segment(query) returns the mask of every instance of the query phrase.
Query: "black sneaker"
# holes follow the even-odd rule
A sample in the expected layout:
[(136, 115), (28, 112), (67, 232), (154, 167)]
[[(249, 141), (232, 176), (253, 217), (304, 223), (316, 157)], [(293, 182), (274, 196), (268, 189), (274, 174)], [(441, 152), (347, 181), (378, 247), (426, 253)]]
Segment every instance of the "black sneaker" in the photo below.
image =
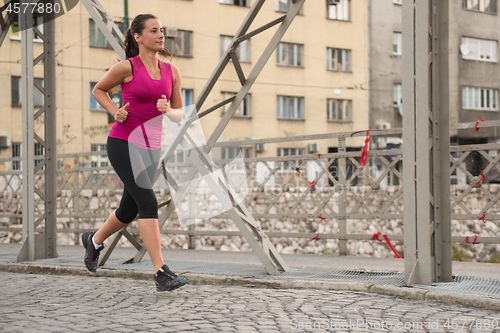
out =
[(92, 238), (95, 232), (86, 232), (82, 234), (82, 243), (86, 251), (84, 259), (85, 264), (88, 270), (95, 273), (98, 266), (98, 262), (100, 251), (104, 248), (104, 244), (98, 249), (96, 250), (92, 241)]
[(157, 291), (172, 291), (181, 287), (187, 283), (187, 279), (180, 277), (176, 275), (169, 269), (167, 265), (163, 265), (160, 269), (154, 276), (155, 284), (156, 282)]

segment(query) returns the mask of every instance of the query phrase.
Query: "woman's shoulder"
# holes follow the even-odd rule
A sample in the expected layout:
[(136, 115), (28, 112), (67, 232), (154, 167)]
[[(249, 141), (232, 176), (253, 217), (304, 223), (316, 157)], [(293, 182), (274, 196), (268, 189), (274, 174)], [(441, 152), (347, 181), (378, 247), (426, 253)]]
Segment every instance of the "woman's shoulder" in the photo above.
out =
[[(132, 73), (132, 68), (129, 59), (125, 59), (127, 60), (123, 60), (115, 64), (110, 68), (110, 72), (112, 71), (113, 73), (120, 74), (126, 74), (131, 75)], [(132, 59), (131, 57), (130, 60)]]

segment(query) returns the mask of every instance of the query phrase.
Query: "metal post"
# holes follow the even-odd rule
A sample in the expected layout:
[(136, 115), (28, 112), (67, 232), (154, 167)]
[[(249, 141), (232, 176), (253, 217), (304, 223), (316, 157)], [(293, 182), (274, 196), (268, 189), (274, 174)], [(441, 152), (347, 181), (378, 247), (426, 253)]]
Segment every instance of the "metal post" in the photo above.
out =
[[(56, 188), (56, 161), (55, 80), (54, 13), (42, 13), (43, 29), (33, 26), (33, 10), (27, 10), (20, 14), (20, 26), (22, 61), (22, 77), (21, 81), (22, 101), (23, 136), (22, 154), (23, 166), (22, 172), (23, 194), (23, 244), (17, 258), (18, 261), (34, 260), (42, 258), (48, 258), (57, 257)], [(33, 67), (41, 62), (43, 62), (44, 70), (44, 86), (35, 84)], [(43, 53), (35, 58), (33, 56), (33, 39), (34, 33), (43, 40)], [(34, 113), (34, 86), (44, 95), (44, 104), (38, 111)], [(34, 132), (34, 121), (38, 119), (43, 119), (45, 131), (43, 139)], [(35, 195), (37, 195), (44, 204), (45, 211), (39, 216), (35, 216)], [(36, 167), (34, 147), (35, 142), (41, 145), (44, 149), (44, 154), (36, 157), (40, 161)], [(43, 170), (45, 181), (42, 186), (38, 186), (35, 175)], [(44, 229), (37, 233), (37, 227), (44, 222)]]
[(53, 17), (54, 14), (44, 13), (43, 18), (44, 22), (43, 26), (44, 48), (43, 54), (44, 68), (44, 101), (45, 115), (44, 119), (45, 125), (45, 208), (46, 215), (45, 220), (45, 226), (47, 258), (53, 258), (57, 257), (57, 193), (56, 184), (57, 180), (56, 133), (56, 98), (55, 94), (56, 90), (55, 83), (56, 78), (55, 71), (55, 21)]
[[(338, 162), (338, 182), (341, 187), (341, 191), (339, 195), (339, 212), (340, 218), (338, 219), (339, 227), (339, 255), (343, 256), (347, 256), (347, 235), (346, 218), (345, 220), (347, 204), (346, 200), (347, 182), (347, 169), (346, 156), (344, 155), (339, 155)], [(338, 139), (338, 154), (344, 154), (346, 151), (346, 141), (345, 137), (343, 137)]]
[(403, 110), (404, 204), (405, 279), (407, 284), (430, 284), (434, 282), (451, 280), (451, 237), (449, 203), (449, 131), (448, 88), (449, 84), (448, 71), (447, 33), (448, 21), (448, 0), (438, 0), (420, 1), (415, 0), (403, 2), (403, 46)]
[(22, 221), (23, 219), (23, 254), (19, 253), (17, 260), (22, 261), (28, 260), (35, 261), (35, 230), (34, 207), (34, 165), (34, 125), (33, 112), (34, 108), (33, 93), (34, 78), (33, 77), (33, 29), (28, 28), (28, 22), (32, 22), (33, 18), (31, 11), (27, 11), (26, 15), (20, 15), (19, 26), (21, 41), (22, 63), (21, 93), (22, 113), (22, 177), (23, 203)]

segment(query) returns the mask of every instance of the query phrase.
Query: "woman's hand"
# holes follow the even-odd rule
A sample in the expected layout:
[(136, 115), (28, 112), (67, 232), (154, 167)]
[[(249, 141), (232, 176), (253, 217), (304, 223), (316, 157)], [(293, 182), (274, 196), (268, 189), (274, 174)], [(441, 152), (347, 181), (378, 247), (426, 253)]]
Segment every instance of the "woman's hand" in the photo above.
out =
[(172, 109), (169, 107), (168, 102), (165, 95), (161, 94), (161, 99), (158, 99), (157, 104), (157, 106), (158, 110), (164, 114), (165, 114), (171, 111)]
[(127, 102), (122, 108), (118, 109), (118, 110), (115, 114), (115, 121), (119, 123), (121, 123), (126, 120), (128, 113), (129, 102)]

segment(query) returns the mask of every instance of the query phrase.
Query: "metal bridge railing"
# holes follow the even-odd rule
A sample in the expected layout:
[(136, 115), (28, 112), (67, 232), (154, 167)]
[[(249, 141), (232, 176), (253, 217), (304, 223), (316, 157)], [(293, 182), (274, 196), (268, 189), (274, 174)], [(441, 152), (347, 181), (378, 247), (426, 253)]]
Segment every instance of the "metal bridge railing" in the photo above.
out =
[[(347, 242), (353, 240), (370, 240), (375, 232), (386, 234), (392, 240), (402, 243), (403, 196), (402, 149), (388, 142), (397, 142), (401, 136), (401, 129), (370, 131), (372, 146), (368, 152), (365, 167), (360, 162), (362, 151), (350, 149), (353, 138), (367, 135), (366, 131), (350, 132), (217, 143), (218, 147), (247, 147), (259, 144), (275, 144), (297, 146), (297, 142), (324, 141), (334, 153), (245, 158), (245, 170), (239, 170), (246, 181), (249, 190), (243, 202), (270, 238), (310, 239), (316, 235), (319, 239), (334, 239), (339, 241), (339, 255), (347, 255)], [(106, 152), (84, 153), (58, 155), (59, 167), (57, 174), (57, 207), (58, 233), (73, 233), (75, 245), (79, 243), (79, 237), (82, 232), (96, 228), (97, 223), (103, 222), (118, 205), (124, 187), (105, 158)], [(451, 219), (457, 221), (476, 220), (480, 223), (500, 220), (500, 184), (490, 183), (493, 175), (500, 174), (500, 143), (462, 146), (452, 146), (450, 154), (451, 202)], [(231, 230), (231, 221), (225, 213), (215, 217), (207, 215), (207, 208), (214, 204), (210, 189), (199, 189), (188, 192), (182, 204), (188, 205), (189, 217), (199, 221), (207, 220), (190, 228), (180, 228), (175, 214), (171, 216), (171, 220), (162, 230), (162, 234), (181, 234), (191, 238), (202, 236), (240, 236), (239, 231)], [(22, 202), (21, 171), (12, 169), (20, 158), (8, 158), (0, 160), (7, 171), (0, 172), (0, 231), (21, 232)], [(472, 234), (464, 235), (454, 234), (452, 240), (461, 243), (468, 235), (471, 242), (500, 244), (500, 237), (482, 235), (474, 239)], [(157, 197), (160, 203), (169, 199), (169, 189), (156, 189)], [(35, 195), (36, 205), (35, 216), (43, 214), (44, 207), (39, 195)], [(171, 175), (181, 174), (185, 163), (172, 164)], [(292, 221), (299, 227), (288, 230), (283, 228), (283, 221)], [(231, 160), (214, 160), (215, 164), (224, 165)], [(356, 221), (364, 221), (364, 230), (359, 230)], [(44, 180), (41, 174), (35, 180), (43, 185)], [(127, 229), (133, 233), (138, 233), (137, 227)], [(376, 149), (385, 145), (390, 148)]]

